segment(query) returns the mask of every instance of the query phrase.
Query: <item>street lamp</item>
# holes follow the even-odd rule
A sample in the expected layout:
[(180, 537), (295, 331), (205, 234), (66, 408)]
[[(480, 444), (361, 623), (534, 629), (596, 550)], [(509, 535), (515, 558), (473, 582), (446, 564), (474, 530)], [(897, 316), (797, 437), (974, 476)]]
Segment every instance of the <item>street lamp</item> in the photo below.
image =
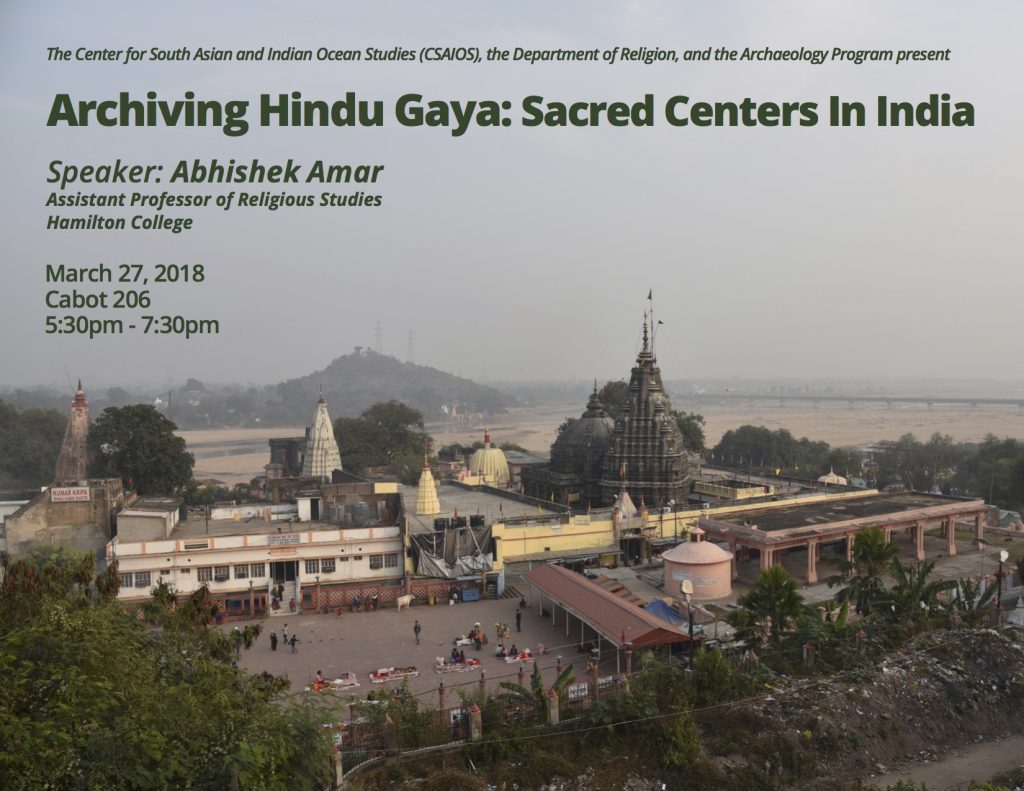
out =
[(1004, 563), (1009, 559), (1009, 552), (1004, 549), (999, 552), (999, 571), (997, 577), (997, 627), (1001, 625), (1002, 597), (1002, 591), (1003, 569)]
[[(1001, 622), (1001, 612), (1002, 606), (1001, 602), (1003, 569), (1005, 563), (1009, 558), (1008, 550), (1000, 549), (999, 554), (999, 569), (997, 573), (997, 627)], [(981, 576), (983, 576), (984, 552), (984, 546), (990, 546), (995, 547), (996, 545), (984, 538), (977, 539), (979, 544), (983, 545), (981, 551)]]
[(692, 672), (693, 666), (693, 610), (690, 602), (690, 598), (693, 593), (693, 585), (692, 580), (688, 579), (681, 580), (680, 590), (687, 604), (689, 633), (688, 646), (688, 662), (690, 671)]

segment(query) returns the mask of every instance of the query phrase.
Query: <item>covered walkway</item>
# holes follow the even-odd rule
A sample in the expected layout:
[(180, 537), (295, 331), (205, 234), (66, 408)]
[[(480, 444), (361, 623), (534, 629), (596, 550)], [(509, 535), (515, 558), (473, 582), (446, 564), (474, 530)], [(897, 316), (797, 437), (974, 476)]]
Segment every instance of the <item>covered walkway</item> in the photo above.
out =
[(626, 649), (627, 673), (632, 671), (629, 662), (630, 649), (684, 643), (688, 640), (687, 634), (636, 605), (624, 600), (581, 575), (557, 565), (549, 564), (534, 569), (523, 575), (523, 581), (529, 585), (529, 603), (533, 606), (533, 595), (536, 590), (538, 612), (544, 614), (546, 602), (550, 607), (552, 625), (557, 625), (560, 610), (565, 622), (565, 633), (568, 638), (575, 621), (578, 625), (581, 646), (596, 638), (598, 650), (606, 642), (616, 649), (616, 670), (621, 673), (622, 649)]

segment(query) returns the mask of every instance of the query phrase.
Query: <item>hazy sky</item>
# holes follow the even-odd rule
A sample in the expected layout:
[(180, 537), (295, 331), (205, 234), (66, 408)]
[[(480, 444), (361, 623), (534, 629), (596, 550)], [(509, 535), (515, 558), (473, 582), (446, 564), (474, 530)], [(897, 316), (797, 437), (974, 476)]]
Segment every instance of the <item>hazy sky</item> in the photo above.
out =
[[(5, 261), (0, 312), (0, 385), (64, 381), (65, 373), (96, 381), (228, 380), (266, 382), (306, 374), (358, 345), (371, 345), (379, 318), (384, 352), (404, 358), (413, 330), (416, 361), (468, 376), (493, 379), (604, 378), (628, 374), (648, 288), (663, 322), (658, 353), (666, 377), (759, 376), (964, 376), (1024, 380), (1019, 344), (1022, 294), (1021, 148), (1024, 90), (1017, 51), (1024, 10), (1019, 2), (805, 2), (352, 3), (4, 3), (0, 9), (0, 81), (4, 118), (2, 215)], [(79, 164), (125, 161), (173, 166), (179, 159), (384, 163), (380, 209), (197, 210), (195, 230), (178, 235), (156, 232), (46, 231), (47, 164), (56, 158)], [(864, 64), (434, 64), (48, 63), (45, 47), (408, 47), (435, 45), (607, 48), (611, 46), (952, 49), (950, 63)], [(967, 129), (813, 128), (672, 128), (660, 116), (654, 128), (522, 128), (518, 122), (521, 97), (536, 93), (552, 100), (635, 100), (653, 92), (657, 108), (675, 93), (702, 100), (817, 101), (822, 111), (832, 93), (873, 106), (877, 95), (917, 101), (937, 91), (975, 104), (976, 126)], [(92, 100), (148, 90), (173, 100), (187, 91), (222, 100), (298, 90), (307, 98), (334, 99), (349, 91), (386, 102), (384, 128), (254, 128), (238, 139), (211, 128), (46, 128), (55, 92)], [(153, 287), (154, 312), (220, 319), (220, 336), (196, 339), (127, 336), (88, 340), (43, 335), (45, 281), (45, 264), (91, 265), (99, 263), (203, 263), (209, 276), (204, 285)], [(393, 121), (394, 98), (409, 91), (440, 99), (510, 99), (510, 129), (473, 129), (456, 139), (446, 129), (404, 128)], [(217, 193), (215, 186), (169, 186), (176, 193)], [(317, 195), (325, 187), (298, 185), (288, 192)]]

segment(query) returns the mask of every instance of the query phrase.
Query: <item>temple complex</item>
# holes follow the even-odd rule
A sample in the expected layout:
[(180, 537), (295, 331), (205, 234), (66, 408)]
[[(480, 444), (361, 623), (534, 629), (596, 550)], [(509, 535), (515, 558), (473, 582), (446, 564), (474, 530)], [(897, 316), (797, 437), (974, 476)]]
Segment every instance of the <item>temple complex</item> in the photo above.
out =
[(342, 469), (340, 454), (333, 427), (322, 391), (316, 407), (312, 428), (307, 429), (306, 449), (303, 461), (302, 478), (317, 478), (330, 480), (334, 471)]
[(88, 456), (87, 445), (89, 426), (89, 410), (87, 400), (79, 380), (56, 465), (55, 483), (70, 483), (87, 479)]

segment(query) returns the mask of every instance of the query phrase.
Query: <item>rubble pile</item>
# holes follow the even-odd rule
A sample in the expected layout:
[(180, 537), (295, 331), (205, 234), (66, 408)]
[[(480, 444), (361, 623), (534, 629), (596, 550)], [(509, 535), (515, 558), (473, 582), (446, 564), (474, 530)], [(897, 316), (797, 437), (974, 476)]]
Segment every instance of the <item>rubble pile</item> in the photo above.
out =
[[(742, 765), (759, 769), (770, 777), (854, 779), (884, 772), (908, 762), (933, 760), (953, 749), (1019, 732), (1024, 723), (1024, 648), (992, 630), (931, 632), (921, 635), (873, 669), (843, 674), (809, 684), (804, 680), (782, 680), (772, 694), (746, 706), (746, 717), (727, 717), (733, 728), (734, 740), (716, 739), (712, 751), (729, 742), (732, 748), (719, 751), (723, 767), (734, 769)], [(742, 732), (743, 720), (751, 727)]]

